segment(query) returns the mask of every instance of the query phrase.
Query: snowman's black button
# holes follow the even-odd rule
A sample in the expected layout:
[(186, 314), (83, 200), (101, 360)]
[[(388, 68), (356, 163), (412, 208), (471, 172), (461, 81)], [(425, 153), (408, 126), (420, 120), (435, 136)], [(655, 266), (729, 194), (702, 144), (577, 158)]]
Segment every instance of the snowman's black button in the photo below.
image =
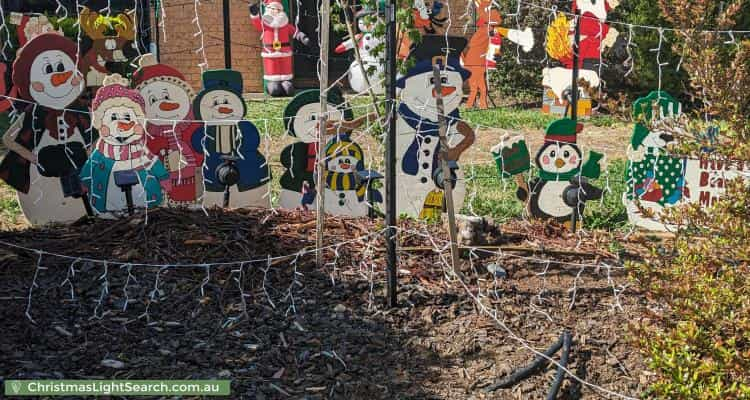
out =
[(425, 183), (427, 183), (428, 179), (426, 177), (422, 177), (420, 180), (420, 182), (424, 184)]
[(422, 168), (424, 169), (428, 169), (429, 167), (429, 163), (426, 163), (426, 162), (422, 164)]
[(337, 203), (341, 206), (344, 206), (345, 205), (345, 201), (343, 200), (341, 200)]
[(431, 153), (430, 150), (425, 150), (422, 152), (426, 155), (424, 156), (430, 156)]
[(344, 199), (346, 195), (345, 193), (339, 193), (339, 198)]
[(431, 139), (430, 137), (426, 137), (424, 140), (424, 143), (429, 144), (431, 143)]

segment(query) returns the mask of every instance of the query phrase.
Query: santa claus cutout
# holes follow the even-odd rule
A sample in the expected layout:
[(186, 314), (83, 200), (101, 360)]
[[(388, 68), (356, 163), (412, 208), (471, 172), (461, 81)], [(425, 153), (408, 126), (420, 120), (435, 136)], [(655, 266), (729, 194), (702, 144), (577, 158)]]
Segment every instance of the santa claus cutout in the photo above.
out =
[(293, 42), (294, 38), (306, 46), (311, 42), (304, 33), (292, 25), (282, 3), (278, 0), (265, 0), (263, 13), (261, 17), (259, 3), (254, 3), (249, 6), (251, 21), (256, 30), (261, 34), (262, 44), (261, 56), (263, 60), (264, 77), (267, 92), (273, 97), (290, 96), (294, 95), (294, 88), (292, 83), (293, 75), (292, 59), (293, 55)]
[(20, 49), (13, 65), (12, 79), (15, 91), (19, 99), (19, 114), (3, 136), (3, 142), (9, 152), (0, 165), (0, 178), (17, 191), (19, 203), (26, 218), (35, 225), (76, 220), (86, 214), (78, 172), (87, 160), (87, 151), (92, 141), (92, 132), (86, 111), (76, 105), (85, 84), (78, 62), (77, 47), (73, 41), (55, 33), (44, 33), (33, 38)]
[[(601, 62), (601, 56), (605, 49), (613, 46), (618, 36), (617, 30), (609, 26), (606, 22), (607, 15), (620, 4), (620, 0), (574, 0), (572, 7), (572, 12), (580, 12), (579, 24), (580, 28), (579, 57), (578, 61), (579, 77), (592, 89), (586, 90), (580, 87), (578, 110), (578, 116), (590, 116), (592, 111), (591, 98), (593, 93), (601, 84), (599, 73)], [(561, 66), (543, 69), (543, 84), (545, 88), (543, 106), (543, 112), (561, 116), (565, 115), (572, 82), (573, 56), (573, 44), (575, 33), (575, 19), (569, 20), (563, 15), (559, 15), (548, 29), (547, 44), (547, 53), (559, 62)]]

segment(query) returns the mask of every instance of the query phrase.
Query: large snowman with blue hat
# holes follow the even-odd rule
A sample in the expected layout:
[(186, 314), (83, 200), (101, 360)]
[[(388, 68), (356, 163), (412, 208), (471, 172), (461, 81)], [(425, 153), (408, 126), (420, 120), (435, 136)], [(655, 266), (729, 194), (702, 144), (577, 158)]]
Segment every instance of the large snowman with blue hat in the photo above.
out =
[[(414, 65), (396, 82), (400, 92), (400, 103), (398, 107), (397, 134), (397, 205), (399, 213), (426, 219), (439, 218), (444, 209), (444, 188), (446, 183), (452, 182), (455, 209), (459, 211), (463, 204), (466, 191), (464, 175), (458, 164), (459, 157), (473, 144), (475, 136), (471, 127), (461, 120), (458, 109), (463, 97), (463, 83), (471, 74), (460, 65), (460, 55), (467, 43), (464, 38), (439, 35), (425, 35), (417, 46), (411, 50), (409, 57), (414, 60)], [(448, 125), (447, 136), (448, 141), (447, 160), (452, 170), (450, 179), (443, 179), (440, 158), (439, 130), (437, 100), (439, 94), (443, 100), (445, 117)], [(441, 91), (437, 92), (433, 69), (434, 64), (439, 66)]]

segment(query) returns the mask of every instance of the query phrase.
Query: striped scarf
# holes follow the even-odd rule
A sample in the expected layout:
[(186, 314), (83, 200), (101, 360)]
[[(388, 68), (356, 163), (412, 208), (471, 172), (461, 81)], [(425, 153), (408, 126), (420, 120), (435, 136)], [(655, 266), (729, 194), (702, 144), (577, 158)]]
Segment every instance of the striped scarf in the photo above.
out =
[(102, 153), (106, 157), (118, 161), (130, 160), (139, 161), (146, 161), (153, 162), (155, 157), (144, 145), (142, 140), (128, 144), (122, 145), (116, 145), (105, 142), (101, 137), (97, 143), (97, 150)]
[(184, 139), (183, 134), (193, 127), (191, 126), (195, 125), (188, 121), (195, 119), (192, 110), (186, 117), (187, 121), (181, 121), (174, 125), (171, 124), (159, 125), (149, 122), (147, 125), (147, 134), (153, 138), (163, 138), (167, 140), (167, 145), (169, 150), (174, 150), (183, 149), (182, 154), (187, 167), (196, 167), (198, 163), (194, 153), (190, 151), (191, 145)]
[(326, 187), (334, 191), (341, 191), (356, 190), (358, 200), (363, 202), (367, 190), (367, 186), (360, 183), (357, 187), (357, 181), (355, 178), (355, 173), (344, 173), (325, 171), (324, 176), (326, 183)]

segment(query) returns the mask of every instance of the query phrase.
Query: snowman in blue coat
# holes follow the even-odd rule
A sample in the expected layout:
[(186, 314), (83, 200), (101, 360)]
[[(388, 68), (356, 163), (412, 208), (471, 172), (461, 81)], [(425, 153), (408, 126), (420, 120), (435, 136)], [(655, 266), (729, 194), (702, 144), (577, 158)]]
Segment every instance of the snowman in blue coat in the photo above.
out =
[(203, 88), (194, 99), (194, 107), (196, 118), (204, 121), (204, 126), (196, 131), (192, 137), (192, 145), (195, 151), (205, 154), (203, 173), (205, 189), (203, 199), (203, 206), (221, 206), (234, 208), (251, 207), (270, 207), (269, 185), (271, 174), (265, 158), (258, 150), (260, 139), (258, 128), (251, 122), (244, 120), (246, 105), (242, 97), (243, 83), (241, 73), (231, 70), (214, 70), (203, 73)]

